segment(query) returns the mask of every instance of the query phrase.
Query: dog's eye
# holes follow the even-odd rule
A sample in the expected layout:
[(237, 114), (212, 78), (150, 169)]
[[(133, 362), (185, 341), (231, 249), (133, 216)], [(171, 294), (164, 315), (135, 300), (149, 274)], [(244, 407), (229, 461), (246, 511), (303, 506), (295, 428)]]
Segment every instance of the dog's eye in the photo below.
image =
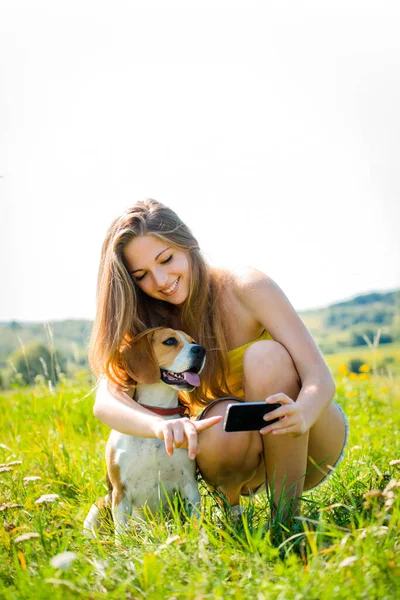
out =
[(176, 339), (172, 337), (171, 337), (161, 343), (163, 343), (163, 345), (172, 346), (177, 345), (177, 343), (178, 343)]

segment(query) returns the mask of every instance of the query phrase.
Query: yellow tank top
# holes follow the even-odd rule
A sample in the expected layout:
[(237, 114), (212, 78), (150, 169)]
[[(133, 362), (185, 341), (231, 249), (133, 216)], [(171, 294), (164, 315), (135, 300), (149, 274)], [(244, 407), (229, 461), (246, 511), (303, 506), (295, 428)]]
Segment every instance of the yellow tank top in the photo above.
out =
[(244, 398), (243, 383), (243, 356), (246, 349), (251, 345), (262, 340), (273, 340), (272, 336), (265, 330), (258, 338), (246, 344), (232, 350), (228, 352), (229, 370), (227, 381), (232, 394), (240, 398)]

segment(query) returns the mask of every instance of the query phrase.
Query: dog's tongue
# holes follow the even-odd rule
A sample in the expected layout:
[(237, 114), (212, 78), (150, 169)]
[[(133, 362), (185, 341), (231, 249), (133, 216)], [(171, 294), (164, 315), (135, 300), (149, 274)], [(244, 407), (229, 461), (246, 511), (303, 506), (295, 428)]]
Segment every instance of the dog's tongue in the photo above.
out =
[(195, 373), (188, 371), (183, 373), (185, 379), (191, 386), (198, 387), (200, 384), (200, 380), (199, 376)]

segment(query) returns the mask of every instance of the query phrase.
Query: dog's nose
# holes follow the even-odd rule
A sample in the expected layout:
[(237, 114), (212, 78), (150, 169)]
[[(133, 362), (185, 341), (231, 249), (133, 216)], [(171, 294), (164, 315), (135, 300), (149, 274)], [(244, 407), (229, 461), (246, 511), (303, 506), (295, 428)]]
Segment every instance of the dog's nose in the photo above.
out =
[(199, 345), (193, 345), (190, 350), (190, 353), (201, 359), (205, 356), (205, 352), (206, 354), (205, 348)]

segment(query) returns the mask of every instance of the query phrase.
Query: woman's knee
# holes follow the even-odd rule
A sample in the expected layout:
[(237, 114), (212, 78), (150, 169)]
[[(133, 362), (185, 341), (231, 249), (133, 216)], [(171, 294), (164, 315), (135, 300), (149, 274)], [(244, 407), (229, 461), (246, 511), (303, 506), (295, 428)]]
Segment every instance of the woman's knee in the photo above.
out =
[(246, 349), (243, 358), (243, 383), (247, 401), (250, 400), (249, 393), (265, 390), (270, 395), (274, 393), (283, 392), (296, 399), (300, 388), (301, 384), (296, 368), (290, 355), (283, 345), (275, 341), (264, 340), (253, 344)]

